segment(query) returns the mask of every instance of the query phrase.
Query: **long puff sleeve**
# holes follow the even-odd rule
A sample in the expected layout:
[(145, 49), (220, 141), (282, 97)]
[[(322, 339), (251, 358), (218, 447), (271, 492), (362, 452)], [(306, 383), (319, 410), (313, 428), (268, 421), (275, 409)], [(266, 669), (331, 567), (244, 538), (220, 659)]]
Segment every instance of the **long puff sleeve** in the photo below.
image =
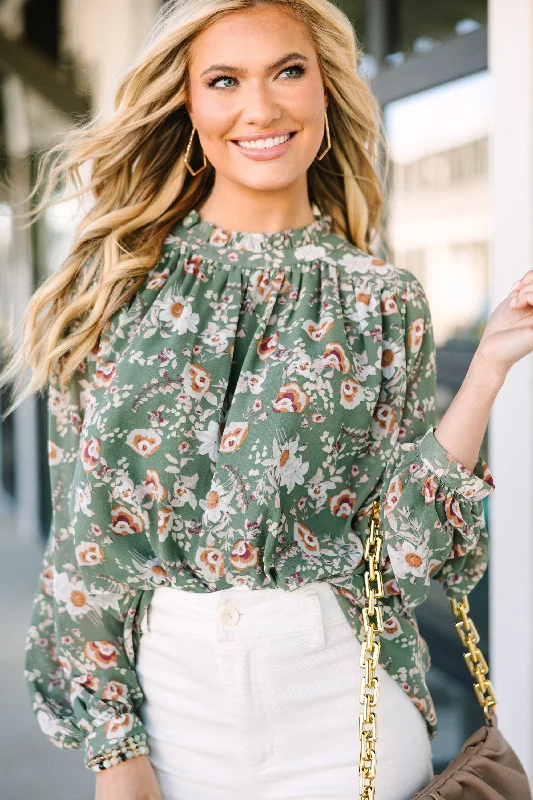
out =
[[(84, 418), (91, 405), (92, 374), (99, 358), (96, 347), (74, 374), (66, 391), (60, 392), (57, 369), (50, 382), (48, 403), (49, 463), (51, 482), (53, 515), (26, 641), (25, 675), (33, 709), (43, 733), (58, 747), (84, 749), (86, 763), (94, 756), (121, 745), (126, 738), (146, 733), (137, 712), (143, 696), (135, 674), (133, 636), (138, 634), (136, 611), (145, 593), (131, 591), (91, 593), (82, 576), (79, 566), (98, 565), (104, 553), (98, 542), (99, 528), (96, 522), (88, 522), (92, 541), (74, 543), (69, 511), (70, 497), (79, 451)], [(83, 504), (87, 499), (81, 496), (74, 499), (76, 504)], [(89, 452), (83, 454), (84, 460), (92, 458)]]
[(423, 602), (428, 595), (431, 577), (442, 583), (448, 596), (457, 597), (470, 591), (481, 578), (487, 566), (488, 540), (482, 500), (494, 490), (495, 485), (487, 465), (480, 456), (473, 470), (468, 470), (443, 448), (435, 437), (436, 421), (436, 356), (432, 321), (428, 302), (422, 286), (414, 276), (408, 273), (410, 281), (402, 297), (405, 313), (404, 339), (406, 380), (405, 402), (392, 457), (385, 471), (382, 490), (382, 524), (386, 554), (404, 605), (414, 607)]

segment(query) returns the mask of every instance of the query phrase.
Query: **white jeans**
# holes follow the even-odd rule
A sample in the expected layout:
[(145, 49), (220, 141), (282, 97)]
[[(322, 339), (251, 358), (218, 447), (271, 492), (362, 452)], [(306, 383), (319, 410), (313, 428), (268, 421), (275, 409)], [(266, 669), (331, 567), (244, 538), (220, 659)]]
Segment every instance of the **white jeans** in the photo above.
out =
[[(136, 667), (145, 698), (139, 713), (147, 729), (150, 757), (165, 800), (358, 800), (358, 793), (360, 646), (328, 582), (317, 581), (302, 585), (297, 590), (232, 588), (210, 593), (196, 593), (170, 587), (158, 587), (144, 619)], [(379, 666), (379, 680), (376, 800), (409, 800), (433, 775), (430, 746), (424, 718), (398, 684)]]

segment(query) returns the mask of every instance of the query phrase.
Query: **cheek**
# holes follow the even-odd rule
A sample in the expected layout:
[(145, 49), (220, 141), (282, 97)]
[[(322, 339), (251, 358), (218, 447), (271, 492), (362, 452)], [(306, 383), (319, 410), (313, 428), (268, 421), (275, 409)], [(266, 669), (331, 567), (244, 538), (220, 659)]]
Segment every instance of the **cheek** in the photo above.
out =
[(211, 143), (221, 142), (221, 140), (231, 128), (234, 117), (231, 99), (228, 95), (222, 97), (222, 89), (219, 93), (216, 89), (193, 86), (191, 90), (191, 112), (196, 126), (206, 147)]

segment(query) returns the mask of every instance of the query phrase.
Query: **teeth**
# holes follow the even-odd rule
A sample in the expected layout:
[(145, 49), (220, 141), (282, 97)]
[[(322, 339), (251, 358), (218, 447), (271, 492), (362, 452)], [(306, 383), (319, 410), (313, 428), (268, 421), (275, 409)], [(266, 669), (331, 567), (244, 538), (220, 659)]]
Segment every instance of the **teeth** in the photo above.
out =
[(237, 141), (238, 145), (246, 149), (264, 149), (273, 147), (285, 142), (290, 138), (290, 134), (285, 134), (287, 135), (272, 138), (252, 140), (245, 141), (241, 140)]

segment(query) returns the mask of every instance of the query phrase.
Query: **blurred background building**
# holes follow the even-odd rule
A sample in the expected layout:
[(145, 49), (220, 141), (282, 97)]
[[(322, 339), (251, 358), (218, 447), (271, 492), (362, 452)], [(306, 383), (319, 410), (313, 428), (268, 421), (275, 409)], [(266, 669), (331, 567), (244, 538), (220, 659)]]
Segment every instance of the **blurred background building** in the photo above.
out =
[[(349, 16), (366, 53), (363, 71), (384, 110), (391, 162), (385, 258), (412, 271), (423, 283), (431, 306), (437, 343), (438, 411), (442, 415), (460, 387), (491, 310), (508, 295), (512, 283), (533, 266), (533, 4), (527, 0), (345, 0), (339, 4)], [(73, 235), (75, 209), (67, 204), (52, 210), (30, 230), (17, 219), (35, 176), (38, 153), (87, 112), (97, 108), (110, 115), (117, 76), (142, 41), (159, 6), (159, 0), (0, 0), (0, 336), (17, 317), (38, 283), (61, 263)], [(1, 717), (13, 721), (0, 732), (0, 797), (53, 799), (91, 797), (92, 777), (77, 754), (55, 751), (36, 727), (23, 686), (21, 652), (50, 515), (45, 401), (37, 397), (23, 404), (0, 428), (0, 599), (9, 611), (1, 621), (12, 644), (0, 657), (2, 672)], [(533, 567), (533, 356), (516, 364), (498, 397), (481, 453), (493, 471), (498, 491), (485, 501), (492, 548), (491, 566), (470, 600), (498, 696), (500, 725), (533, 775), (533, 698), (529, 674), (532, 664), (533, 638), (522, 622), (532, 599), (529, 572)], [(429, 676), (441, 727), (433, 746), (436, 771), (456, 753), (466, 736), (482, 724), (482, 715), (473, 694), (447, 601), (437, 583), (417, 617), (434, 659)], [(54, 784), (43, 782), (43, 772), (56, 777)]]

